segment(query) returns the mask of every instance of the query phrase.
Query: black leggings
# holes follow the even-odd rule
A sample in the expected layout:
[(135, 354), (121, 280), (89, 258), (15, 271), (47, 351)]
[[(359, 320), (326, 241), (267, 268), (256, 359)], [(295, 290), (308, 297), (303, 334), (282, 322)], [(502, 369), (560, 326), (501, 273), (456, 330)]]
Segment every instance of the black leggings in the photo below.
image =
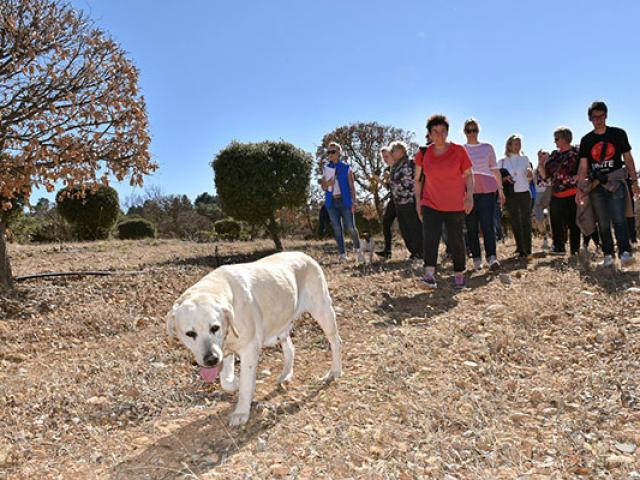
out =
[(554, 251), (559, 252), (564, 252), (567, 238), (567, 228), (569, 231), (570, 254), (575, 254), (579, 252), (581, 234), (579, 228), (576, 223), (576, 213), (577, 207), (575, 201), (575, 195), (562, 198), (556, 197), (552, 197), (550, 201), (550, 217), (552, 232)]
[(532, 250), (531, 206), (531, 194), (527, 191), (523, 192), (512, 193), (507, 199), (506, 206), (509, 215), (511, 225), (517, 248), (517, 253), (521, 256), (527, 256), (531, 254)]
[(465, 221), (465, 215), (464, 211), (456, 212), (449, 212), (439, 211), (426, 206), (422, 206), (422, 224), (424, 265), (427, 267), (436, 267), (438, 254), (438, 249), (443, 225), (446, 226), (449, 250), (454, 264), (454, 272), (464, 272), (466, 268), (466, 258), (465, 245), (463, 235), (463, 225)]
[(395, 205), (392, 199), (389, 199), (384, 211), (383, 218), (383, 225), (384, 247), (384, 252), (390, 254), (392, 249), (392, 230), (391, 230), (393, 221), (396, 219), (396, 212)]

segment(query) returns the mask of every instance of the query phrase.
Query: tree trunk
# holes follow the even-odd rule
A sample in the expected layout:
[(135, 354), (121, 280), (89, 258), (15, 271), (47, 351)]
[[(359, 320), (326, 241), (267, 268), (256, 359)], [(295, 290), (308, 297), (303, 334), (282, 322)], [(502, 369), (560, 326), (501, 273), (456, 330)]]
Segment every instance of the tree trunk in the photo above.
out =
[(311, 205), (307, 205), (303, 208), (305, 208), (305, 217), (311, 235), (314, 237), (318, 234), (317, 233), (314, 228), (311, 215)]
[(11, 267), (6, 242), (6, 226), (4, 222), (0, 221), (0, 289), (11, 289), (13, 286), (13, 281)]
[(377, 216), (380, 223), (381, 226), (383, 222), (384, 211), (384, 207), (382, 199), (381, 199), (379, 194), (379, 190), (376, 190), (373, 192), (374, 196), (374, 203), (376, 210)]
[(277, 222), (272, 212), (268, 223), (267, 228), (271, 237), (274, 242), (276, 250), (281, 251), (283, 250), (283, 246), (279, 234), (279, 228)]

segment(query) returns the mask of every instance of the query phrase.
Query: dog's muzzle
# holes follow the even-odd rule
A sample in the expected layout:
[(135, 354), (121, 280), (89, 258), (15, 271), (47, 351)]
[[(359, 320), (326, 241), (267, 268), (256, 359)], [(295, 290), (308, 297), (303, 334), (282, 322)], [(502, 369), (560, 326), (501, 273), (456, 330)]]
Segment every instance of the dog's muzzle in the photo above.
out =
[(212, 352), (208, 352), (203, 358), (203, 362), (204, 366), (209, 367), (209, 368), (217, 366), (221, 360), (216, 353)]

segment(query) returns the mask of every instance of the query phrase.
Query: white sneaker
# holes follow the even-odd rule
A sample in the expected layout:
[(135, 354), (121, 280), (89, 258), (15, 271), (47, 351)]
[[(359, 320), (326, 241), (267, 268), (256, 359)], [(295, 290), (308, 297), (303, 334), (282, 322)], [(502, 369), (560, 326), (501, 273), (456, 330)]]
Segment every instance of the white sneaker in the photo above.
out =
[(345, 254), (340, 254), (338, 258), (338, 262), (340, 262), (340, 263), (348, 261), (348, 257), (345, 252)]
[(481, 270), (483, 265), (482, 260), (481, 258), (474, 258), (473, 260), (474, 270), (478, 271)]
[(489, 259), (489, 270), (494, 271), (496, 271), (500, 269), (500, 264), (496, 257), (497, 256), (490, 256)]
[(628, 252), (623, 252), (620, 258), (621, 266), (627, 266), (633, 263), (634, 263), (634, 259), (632, 255)]
[(608, 267), (613, 266), (614, 262), (612, 255), (605, 255), (603, 261), (601, 265), (604, 267)]

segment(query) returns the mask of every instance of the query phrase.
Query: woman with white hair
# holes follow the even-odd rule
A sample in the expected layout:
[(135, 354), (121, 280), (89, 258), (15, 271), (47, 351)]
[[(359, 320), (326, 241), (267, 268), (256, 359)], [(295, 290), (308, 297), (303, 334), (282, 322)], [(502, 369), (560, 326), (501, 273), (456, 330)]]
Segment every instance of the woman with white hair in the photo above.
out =
[(390, 173), (390, 188), (401, 234), (412, 259), (422, 259), (422, 227), (416, 211), (415, 194), (415, 163), (408, 158), (407, 147), (402, 141), (395, 141), (390, 146), (393, 161)]
[(548, 179), (551, 185), (552, 191), (550, 202), (550, 215), (553, 243), (553, 254), (562, 255), (566, 253), (567, 231), (569, 231), (569, 242), (570, 252), (573, 256), (579, 252), (581, 235), (579, 228), (576, 223), (576, 209), (577, 177), (579, 162), (578, 148), (572, 145), (572, 131), (566, 127), (560, 127), (554, 131), (554, 138), (557, 148), (550, 154), (541, 150), (538, 154), (538, 169), (542, 179)]

